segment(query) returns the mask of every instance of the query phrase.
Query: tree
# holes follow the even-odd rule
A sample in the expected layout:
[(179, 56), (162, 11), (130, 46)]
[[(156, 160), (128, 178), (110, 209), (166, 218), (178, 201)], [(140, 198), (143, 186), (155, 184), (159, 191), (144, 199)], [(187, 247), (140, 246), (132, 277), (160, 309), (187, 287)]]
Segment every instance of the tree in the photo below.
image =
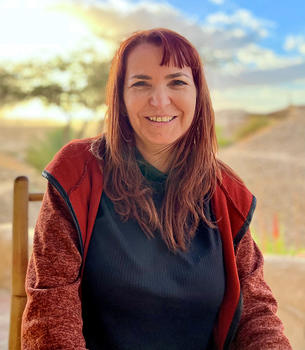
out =
[[(105, 87), (108, 76), (109, 62), (102, 61), (99, 57), (97, 52), (91, 49), (80, 52), (74, 52), (67, 58), (58, 57), (46, 62), (22, 62), (11, 67), (10, 71), (2, 69), (0, 71), (0, 97), (2, 106), (35, 98), (39, 98), (47, 105), (55, 105), (62, 109), (67, 117), (66, 131), (63, 135), (63, 143), (67, 142), (70, 131), (74, 113), (82, 107), (97, 113), (99, 107), (105, 103)], [(88, 120), (85, 120), (78, 136), (81, 137), (85, 130)]]
[(7, 105), (15, 104), (17, 102), (24, 99), (25, 95), (23, 91), (20, 87), (18, 81), (19, 83), (19, 78), (17, 73), (16, 72), (12, 72), (4, 68), (0, 67), (0, 103), (2, 106)]
[(43, 99), (46, 104), (54, 104), (63, 109), (66, 113), (70, 113), (74, 109), (81, 106), (96, 111), (98, 107), (102, 105), (105, 101), (105, 87), (108, 75), (109, 63), (98, 60), (97, 55), (94, 51), (88, 51), (79, 53), (74, 53), (72, 57), (68, 59), (58, 57), (53, 60), (41, 65), (35, 66), (36, 70), (30, 79), (27, 79), (27, 83), (30, 87), (29, 95), (33, 97), (39, 97)]
[(5, 67), (0, 67), (0, 102), (3, 107), (11, 105), (36, 98), (40, 99), (47, 105), (53, 105), (57, 106), (64, 111), (67, 118), (64, 128), (55, 130), (45, 136), (44, 142), (39, 141), (38, 143), (33, 140), (32, 146), (28, 148), (27, 157), (28, 161), (37, 168), (42, 168), (58, 149), (72, 138), (78, 138), (82, 137), (88, 124), (88, 119), (84, 121), (77, 134), (72, 128), (73, 116), (76, 111), (80, 108), (85, 108), (97, 113), (100, 106), (105, 103), (105, 87), (108, 76), (109, 62), (102, 61), (94, 50), (88, 50), (80, 52), (75, 52), (66, 58), (58, 57), (46, 62), (32, 62), (28, 61), (9, 65)]

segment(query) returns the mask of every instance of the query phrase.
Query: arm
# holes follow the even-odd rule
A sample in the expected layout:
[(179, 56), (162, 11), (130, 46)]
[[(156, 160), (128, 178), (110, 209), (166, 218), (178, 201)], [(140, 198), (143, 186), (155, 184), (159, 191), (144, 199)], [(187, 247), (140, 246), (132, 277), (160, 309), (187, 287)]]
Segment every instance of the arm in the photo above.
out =
[(264, 280), (263, 273), (263, 256), (253, 240), (249, 230), (240, 242), (237, 248), (236, 255), (237, 267), (241, 285), (241, 289), (243, 297), (243, 309), (239, 326), (234, 342), (233, 349), (252, 350), (292, 350), (288, 340), (283, 333), (283, 326), (280, 320), (276, 315), (277, 307), (277, 303), (272, 294), (271, 290)]
[(80, 280), (79, 273), (82, 259), (77, 248), (77, 234), (69, 211), (63, 200), (52, 185), (48, 184), (48, 188), (44, 197), (38, 220), (36, 224), (33, 245), (33, 252), (29, 264), (26, 279), (27, 302), (22, 321), (22, 349), (26, 350), (61, 349), (85, 349), (85, 343), (82, 332), (82, 320), (81, 303), (79, 295)]

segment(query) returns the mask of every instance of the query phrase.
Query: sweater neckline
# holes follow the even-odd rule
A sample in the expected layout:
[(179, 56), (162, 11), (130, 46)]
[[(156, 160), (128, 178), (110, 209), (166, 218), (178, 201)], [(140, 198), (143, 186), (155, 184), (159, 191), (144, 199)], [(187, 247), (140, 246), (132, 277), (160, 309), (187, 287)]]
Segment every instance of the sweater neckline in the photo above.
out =
[(167, 174), (162, 172), (152, 165), (146, 161), (138, 149), (136, 147), (135, 151), (135, 155), (137, 163), (141, 171), (143, 176), (150, 182), (157, 183), (165, 183), (168, 176)]

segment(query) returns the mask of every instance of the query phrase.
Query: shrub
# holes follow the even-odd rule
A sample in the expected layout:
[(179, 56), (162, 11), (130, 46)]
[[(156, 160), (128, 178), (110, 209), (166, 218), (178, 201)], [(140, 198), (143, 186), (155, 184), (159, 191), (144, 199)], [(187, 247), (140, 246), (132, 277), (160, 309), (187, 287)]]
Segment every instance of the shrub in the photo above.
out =
[(221, 127), (217, 125), (216, 126), (216, 133), (218, 144), (220, 148), (226, 147), (232, 144), (232, 140), (223, 136), (223, 131)]
[(253, 228), (251, 230), (253, 238), (263, 253), (264, 254), (289, 255), (302, 255), (305, 250), (299, 247), (297, 248), (293, 246), (288, 246), (285, 239), (285, 230), (284, 226), (279, 221), (278, 215), (274, 213), (273, 220), (272, 234), (267, 234), (263, 231), (259, 238)]
[(266, 115), (251, 115), (246, 123), (236, 132), (235, 137), (234, 137), (237, 141), (249, 136), (266, 127), (271, 123), (271, 119)]
[(28, 148), (26, 154), (26, 161), (39, 171), (42, 171), (44, 168), (51, 160), (55, 154), (62, 146), (75, 137), (76, 133), (71, 127), (67, 126), (58, 128), (47, 133), (46, 134), (43, 140), (39, 139), (33, 140), (32, 144)]

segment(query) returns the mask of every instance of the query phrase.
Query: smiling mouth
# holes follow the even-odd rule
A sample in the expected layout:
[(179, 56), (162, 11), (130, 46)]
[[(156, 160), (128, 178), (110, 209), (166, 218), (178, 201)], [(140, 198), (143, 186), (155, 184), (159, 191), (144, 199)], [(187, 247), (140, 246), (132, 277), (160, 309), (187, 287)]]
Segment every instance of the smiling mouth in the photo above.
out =
[(157, 116), (152, 116), (154, 117), (144, 117), (150, 121), (158, 123), (166, 123), (171, 121), (177, 117), (178, 116), (165, 116), (161, 117)]

